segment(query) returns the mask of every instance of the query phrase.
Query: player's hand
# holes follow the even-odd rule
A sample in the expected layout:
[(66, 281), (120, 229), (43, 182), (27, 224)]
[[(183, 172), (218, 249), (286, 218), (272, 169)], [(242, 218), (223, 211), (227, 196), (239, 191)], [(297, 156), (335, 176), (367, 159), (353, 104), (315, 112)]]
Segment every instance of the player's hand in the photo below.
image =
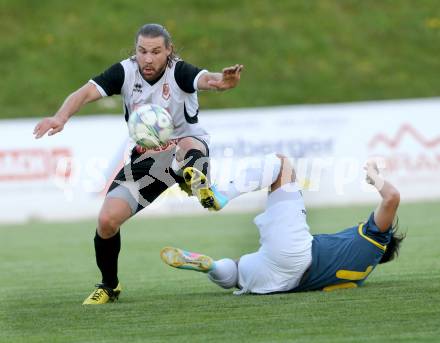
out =
[(35, 127), (33, 133), (36, 139), (38, 139), (42, 137), (43, 137), (47, 132), (49, 137), (63, 130), (65, 123), (65, 121), (61, 119), (54, 116), (55, 117), (47, 117), (41, 120)]
[(240, 78), (240, 74), (243, 68), (243, 65), (236, 64), (236, 65), (222, 69), (222, 78), (219, 80), (212, 80), (208, 81), (208, 84), (218, 90), (225, 90), (236, 87), (239, 82)]
[(377, 178), (378, 180), (379, 173), (379, 169), (376, 161), (374, 160), (368, 160), (366, 163), (365, 167), (364, 165), (364, 169), (366, 172), (366, 181), (368, 184), (375, 185)]

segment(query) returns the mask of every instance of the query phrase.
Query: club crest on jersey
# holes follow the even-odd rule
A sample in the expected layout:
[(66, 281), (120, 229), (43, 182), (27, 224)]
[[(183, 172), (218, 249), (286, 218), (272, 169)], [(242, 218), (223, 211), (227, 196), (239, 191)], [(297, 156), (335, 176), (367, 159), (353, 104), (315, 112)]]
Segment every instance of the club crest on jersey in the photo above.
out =
[(168, 83), (164, 83), (163, 85), (162, 94), (163, 99), (168, 100), (170, 97), (170, 90), (169, 85)]

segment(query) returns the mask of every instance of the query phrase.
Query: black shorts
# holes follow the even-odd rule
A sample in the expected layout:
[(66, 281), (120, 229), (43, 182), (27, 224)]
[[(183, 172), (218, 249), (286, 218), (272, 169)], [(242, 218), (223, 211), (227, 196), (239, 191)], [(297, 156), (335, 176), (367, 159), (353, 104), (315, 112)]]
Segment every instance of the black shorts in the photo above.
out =
[[(146, 207), (151, 203), (163, 192), (176, 183), (183, 183), (184, 179), (173, 171), (171, 164), (175, 156), (176, 147), (172, 147), (167, 150), (159, 152), (154, 152), (140, 153), (134, 148), (131, 153), (130, 159), (130, 163), (126, 164), (118, 173), (112, 183), (107, 193), (107, 197), (114, 197), (121, 198), (127, 201), (131, 208), (133, 215)], [(202, 140), (207, 150), (207, 154), (209, 157), (209, 150), (206, 143)]]

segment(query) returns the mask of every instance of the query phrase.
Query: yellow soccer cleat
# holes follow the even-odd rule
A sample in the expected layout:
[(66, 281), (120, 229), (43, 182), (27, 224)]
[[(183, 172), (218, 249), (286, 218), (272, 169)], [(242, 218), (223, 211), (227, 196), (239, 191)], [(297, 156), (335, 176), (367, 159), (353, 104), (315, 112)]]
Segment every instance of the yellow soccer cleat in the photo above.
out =
[(166, 247), (161, 250), (160, 255), (162, 260), (167, 264), (175, 268), (191, 270), (203, 272), (207, 272), (211, 271), (214, 267), (215, 263), (213, 259), (209, 256), (188, 251), (183, 250), (178, 248), (170, 247)]
[(183, 176), (186, 184), (197, 197), (202, 206), (211, 210), (219, 211), (228, 203), (228, 199), (216, 190), (215, 186), (210, 187), (207, 178), (204, 173), (193, 167), (188, 167), (184, 169)]
[(103, 284), (97, 284), (95, 290), (84, 300), (83, 305), (96, 305), (103, 304), (117, 300), (122, 289), (120, 284), (114, 289), (108, 287)]
[(189, 186), (184, 182), (182, 182), (178, 184), (180, 189), (184, 192), (189, 196), (192, 196), (193, 195), (190, 186)]

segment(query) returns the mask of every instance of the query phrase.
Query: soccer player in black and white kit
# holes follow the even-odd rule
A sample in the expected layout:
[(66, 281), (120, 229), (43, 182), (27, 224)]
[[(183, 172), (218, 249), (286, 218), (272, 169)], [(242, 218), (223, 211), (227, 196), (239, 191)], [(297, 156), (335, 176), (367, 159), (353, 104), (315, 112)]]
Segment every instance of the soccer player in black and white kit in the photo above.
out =
[[(163, 26), (156, 24), (146, 24), (140, 28), (136, 35), (135, 43), (136, 55), (113, 65), (67, 97), (63, 104), (54, 116), (45, 118), (36, 125), (34, 132), (35, 138), (40, 138), (46, 134), (50, 136), (63, 130), (65, 124), (83, 105), (107, 96), (122, 94), (126, 122), (132, 110), (144, 104), (153, 103), (167, 109), (173, 118), (174, 132), (169, 144), (158, 151), (150, 151), (137, 146), (132, 150), (130, 163), (123, 167), (117, 175), (109, 189), (100, 212), (94, 242), (97, 263), (102, 275), (102, 281), (84, 302), (84, 304), (103, 304), (117, 299), (121, 290), (117, 274), (118, 257), (121, 245), (120, 226), (128, 219), (151, 203), (164, 191), (177, 182), (185, 191), (190, 192), (192, 188), (202, 204), (217, 211), (221, 206), (216, 202), (209, 185), (207, 177), (209, 164), (209, 135), (198, 123), (198, 109), (197, 90), (227, 90), (237, 86), (243, 66), (238, 64), (224, 69), (221, 73), (214, 73), (203, 70), (185, 62), (175, 55), (170, 35)], [(181, 172), (188, 171), (186, 175)]]

